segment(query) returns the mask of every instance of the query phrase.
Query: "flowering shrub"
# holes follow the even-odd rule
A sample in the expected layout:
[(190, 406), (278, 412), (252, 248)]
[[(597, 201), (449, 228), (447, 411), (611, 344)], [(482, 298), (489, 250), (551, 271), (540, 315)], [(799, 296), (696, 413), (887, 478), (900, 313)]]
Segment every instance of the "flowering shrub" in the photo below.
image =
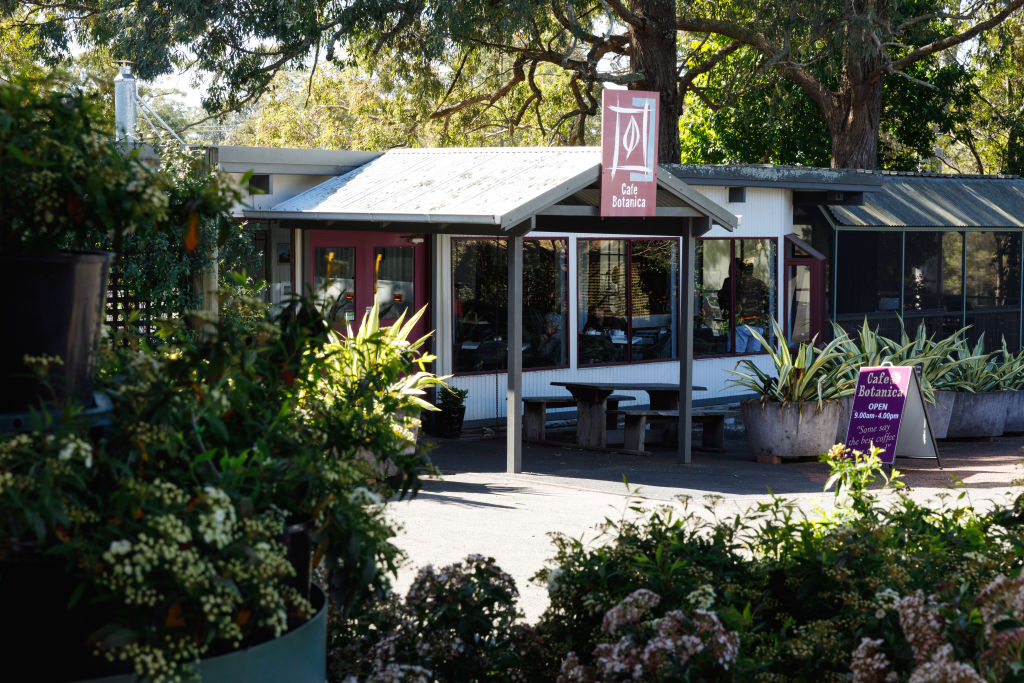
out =
[(471, 555), (461, 562), (438, 569), (428, 566), (420, 570), (403, 601), (392, 600), (373, 612), (373, 636), (367, 638), (366, 621), (335, 622), (332, 637), (337, 646), (330, 656), (332, 676), (339, 681), (353, 675), (373, 681), (434, 681), (498, 680), (517, 681), (542, 680), (536, 667), (541, 660), (532, 628), (516, 622), (521, 616), (515, 606), (518, 591), (512, 578), (495, 565), (493, 558)]
[(573, 651), (563, 661), (558, 679), (559, 683), (599, 681), (664, 680), (682, 680), (695, 671), (702, 677), (719, 679), (726, 676), (736, 657), (739, 643), (737, 634), (724, 628), (717, 614), (703, 609), (666, 611), (660, 618), (650, 618), (649, 613), (660, 603), (660, 596), (646, 589), (638, 589), (605, 614), (601, 630), (608, 636), (619, 636), (618, 642), (600, 643), (593, 652), (594, 666), (582, 666)]
[[(915, 680), (1018, 680), (1010, 662), (1018, 662), (1023, 636), (1019, 579), (998, 579), (1002, 576), (1019, 577), (1024, 551), (1024, 497), (1014, 510), (999, 509), (985, 516), (952, 501), (935, 508), (919, 505), (896, 490), (884, 501), (869, 486), (882, 470), (875, 454), (850, 454), (839, 446), (825, 459), (833, 465), (832, 484), (840, 493), (835, 514), (809, 518), (778, 497), (741, 515), (707, 521), (687, 509), (680, 517), (667, 509), (604, 525), (602, 542), (589, 549), (578, 540), (556, 535), (557, 556), (536, 578), (547, 582), (551, 603), (536, 628), (550, 655), (562, 662), (562, 680), (838, 680), (851, 676), (862, 681)], [(728, 657), (694, 658), (707, 653), (728, 653)], [(709, 633), (722, 640), (717, 649), (710, 646)], [(656, 660), (652, 643), (669, 658)], [(676, 641), (658, 641), (667, 632), (676, 634)], [(888, 483), (899, 483), (898, 472)]]
[(345, 613), (357, 612), (372, 597), (384, 595), (401, 554), (390, 540), (394, 533), (384, 518), (382, 500), (393, 493), (366, 460), (394, 463), (402, 478), (401, 492), (416, 490), (419, 470), (427, 464), (411, 437), (424, 386), (437, 380), (422, 367), (430, 360), (407, 335), (412, 323), (384, 330), (366, 321), (360, 333), (341, 341), (309, 300), (296, 299), (275, 317), (254, 323), (231, 316), (216, 323), (200, 319), (200, 335), (171, 324), (159, 353), (137, 345), (108, 350), (101, 384), (115, 406), (106, 425), (90, 425), (76, 406), (64, 403), (62, 412), (40, 411), (35, 432), (0, 441), (0, 518), (7, 525), (0, 546), (0, 561), (33, 552), (61, 559), (68, 569), (76, 603), (87, 605), (85, 655), (130, 664), (137, 674), (157, 681), (187, 678), (197, 657), (272, 638), (311, 614), (311, 605), (294, 584), (295, 568), (289, 563), (282, 540), (286, 523), (307, 522), (331, 599)]

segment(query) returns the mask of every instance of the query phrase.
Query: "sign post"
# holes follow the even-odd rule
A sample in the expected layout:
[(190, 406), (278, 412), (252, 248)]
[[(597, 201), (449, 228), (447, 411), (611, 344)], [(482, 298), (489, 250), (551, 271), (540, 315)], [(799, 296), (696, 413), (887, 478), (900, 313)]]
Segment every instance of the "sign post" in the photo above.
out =
[(879, 456), (882, 462), (891, 466), (895, 457), (935, 459), (941, 468), (937, 449), (925, 408), (917, 375), (911, 366), (884, 366), (880, 367), (864, 367), (860, 369), (845, 442), (847, 448), (867, 453), (872, 444), (881, 450)]
[(656, 215), (658, 116), (660, 96), (657, 92), (605, 89), (602, 94), (602, 159), (600, 215), (604, 217), (619, 216), (647, 217)]

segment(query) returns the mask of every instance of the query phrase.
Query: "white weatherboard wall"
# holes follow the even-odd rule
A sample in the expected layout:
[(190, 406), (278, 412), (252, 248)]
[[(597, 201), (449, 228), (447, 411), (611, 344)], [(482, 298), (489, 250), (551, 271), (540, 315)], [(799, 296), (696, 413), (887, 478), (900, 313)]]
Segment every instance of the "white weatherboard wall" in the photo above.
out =
[[(697, 190), (743, 218), (741, 224), (732, 233), (720, 227), (713, 228), (705, 237), (762, 238), (775, 239), (778, 258), (776, 318), (782, 317), (782, 237), (792, 232), (792, 199), (790, 190), (766, 188), (747, 188), (745, 203), (729, 203), (727, 187), (693, 186)], [(676, 382), (679, 375), (679, 361), (663, 361), (647, 363), (549, 370), (523, 371), (523, 396), (567, 395), (565, 388), (552, 386), (550, 382), (559, 380), (645, 382)], [(448, 381), (450, 385), (468, 390), (466, 418), (470, 420), (501, 419), (506, 416), (506, 373), (453, 376)], [(708, 391), (693, 392), (694, 400), (741, 395), (748, 391), (728, 386), (731, 376), (725, 370), (734, 369), (739, 360), (749, 358), (765, 371), (771, 367), (770, 359), (764, 354), (695, 359), (693, 367), (693, 385), (708, 387)], [(577, 327), (577, 239), (635, 238), (641, 235), (610, 235), (602, 234), (571, 236), (550, 232), (535, 232), (528, 237), (567, 238), (569, 242), (569, 290), (570, 309), (569, 322), (570, 358), (576, 362), (575, 333)], [(440, 322), (448, 330), (452, 330), (450, 240), (444, 237), (439, 244), (443, 257), (435, 256), (434, 265), (441, 265), (438, 281), (441, 300), (433, 304), (440, 306)], [(446, 333), (446, 343), (437, 347), (442, 358), (439, 368), (450, 373), (451, 336)], [(633, 392), (634, 398), (641, 403), (649, 402), (645, 392)]]

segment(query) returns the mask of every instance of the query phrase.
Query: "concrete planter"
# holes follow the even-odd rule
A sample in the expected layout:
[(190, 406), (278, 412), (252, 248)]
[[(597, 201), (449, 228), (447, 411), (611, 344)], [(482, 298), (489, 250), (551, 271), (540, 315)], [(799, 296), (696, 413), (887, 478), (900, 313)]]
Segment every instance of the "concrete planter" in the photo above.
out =
[(749, 447), (759, 459), (786, 459), (821, 456), (834, 444), (842, 409), (839, 401), (835, 400), (824, 402), (821, 412), (817, 410), (817, 403), (812, 401), (799, 405), (767, 402), (763, 407), (760, 399), (749, 399), (742, 402), (743, 417)]
[(835, 443), (845, 443), (854, 400), (854, 396), (850, 395), (838, 399), (840, 406), (840, 414), (835, 439)]
[(1008, 395), (1007, 402), (1006, 422), (1004, 426), (1004, 433), (1024, 433), (1024, 390), (1003, 392)]
[(958, 392), (955, 401), (947, 433), (947, 438), (963, 438), (996, 437), (1002, 435), (1005, 427), (1009, 397), (1007, 392), (988, 392), (976, 393)]
[(935, 390), (935, 404), (925, 401), (925, 407), (934, 438), (939, 439), (946, 438), (952, 415), (956, 408), (957, 392), (942, 390)]

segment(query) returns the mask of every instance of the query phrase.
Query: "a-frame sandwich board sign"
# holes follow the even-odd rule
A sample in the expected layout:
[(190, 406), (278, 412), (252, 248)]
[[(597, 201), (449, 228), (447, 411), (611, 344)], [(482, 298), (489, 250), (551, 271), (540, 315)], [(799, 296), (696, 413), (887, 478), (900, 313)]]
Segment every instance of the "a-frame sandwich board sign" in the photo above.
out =
[(881, 449), (879, 456), (883, 464), (892, 465), (895, 457), (935, 459), (941, 469), (936, 443), (925, 407), (918, 377), (914, 367), (885, 365), (878, 367), (861, 367), (859, 374), (847, 430), (845, 445), (850, 449), (867, 452), (872, 444)]

